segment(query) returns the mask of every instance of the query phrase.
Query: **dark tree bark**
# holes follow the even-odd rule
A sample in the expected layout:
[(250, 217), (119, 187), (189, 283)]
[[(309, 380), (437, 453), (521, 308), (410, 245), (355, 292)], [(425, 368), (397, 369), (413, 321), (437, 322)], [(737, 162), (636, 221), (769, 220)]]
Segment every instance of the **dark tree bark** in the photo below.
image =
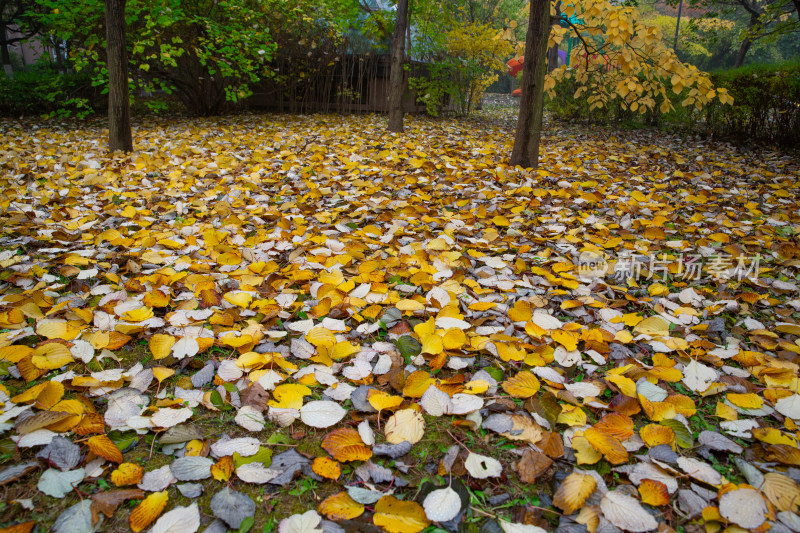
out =
[(759, 19), (759, 15), (755, 13), (751, 13), (747, 33), (741, 44), (735, 60), (734, 68), (742, 67), (745, 57), (751, 46), (753, 41), (751, 38), (751, 31), (757, 24)]
[(519, 114), (511, 160), (511, 165), (519, 165), (525, 168), (536, 168), (538, 164), (539, 148), (543, 115), (544, 93), (544, 82), (546, 71), (546, 55), (551, 22), (549, 0), (531, 0), (530, 5), (529, 25), (527, 30), (521, 87), (522, 91)]
[(388, 132), (403, 132), (403, 111), (402, 102), (404, 91), (404, 70), (403, 66), (405, 53), (405, 45), (406, 29), (408, 22), (408, 0), (398, 0), (396, 21), (391, 45), (392, 51), (391, 61), (390, 80), (389, 111)]
[(121, 150), (127, 152), (133, 151), (128, 89), (128, 62), (126, 46), (125, 25), (125, 6), (126, 0), (105, 0), (106, 14), (106, 38), (107, 66), (109, 78), (109, 101), (108, 106), (109, 128), (109, 151)]
[(548, 73), (554, 71), (558, 66), (558, 53), (559, 49), (558, 46), (553, 46), (548, 49), (547, 56), (547, 69)]

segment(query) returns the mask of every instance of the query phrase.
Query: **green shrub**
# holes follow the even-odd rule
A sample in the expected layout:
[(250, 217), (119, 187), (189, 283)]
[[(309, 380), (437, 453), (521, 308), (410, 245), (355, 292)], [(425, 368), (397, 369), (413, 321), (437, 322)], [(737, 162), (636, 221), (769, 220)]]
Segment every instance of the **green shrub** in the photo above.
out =
[(740, 141), (754, 141), (778, 145), (785, 148), (797, 149), (800, 145), (800, 62), (796, 61), (777, 65), (755, 65), (714, 73), (712, 78), (716, 86), (726, 87), (734, 99), (733, 106), (721, 106), (717, 104), (709, 107), (705, 113), (705, 125), (713, 135)]
[(546, 109), (558, 119), (603, 124), (615, 124), (634, 127), (659, 126), (672, 131), (692, 132), (743, 143), (757, 143), (780, 146), (786, 149), (797, 149), (800, 145), (800, 61), (776, 65), (754, 65), (713, 73), (711, 77), (715, 86), (726, 88), (734, 100), (733, 105), (724, 105), (716, 101), (700, 111), (693, 106), (684, 107), (682, 103), (688, 90), (678, 95), (669, 90), (673, 110), (663, 114), (656, 110), (641, 114), (622, 109), (618, 102), (612, 102), (606, 107), (590, 111), (586, 97), (577, 98), (573, 96), (577, 87), (571, 79), (556, 85), (556, 95), (552, 98), (546, 98)]
[(60, 73), (50, 64), (40, 63), (25, 71), (15, 72), (13, 77), (8, 77), (4, 74), (0, 74), (0, 115), (21, 116), (19, 115), (72, 116), (82, 118), (94, 112), (93, 105), (99, 97), (100, 90), (92, 86), (90, 75), (83, 73)]

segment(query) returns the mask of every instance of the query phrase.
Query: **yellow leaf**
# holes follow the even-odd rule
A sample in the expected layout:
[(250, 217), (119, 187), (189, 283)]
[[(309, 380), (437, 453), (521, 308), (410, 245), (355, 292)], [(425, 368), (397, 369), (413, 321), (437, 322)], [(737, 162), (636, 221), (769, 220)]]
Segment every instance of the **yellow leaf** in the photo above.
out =
[(586, 425), (587, 419), (586, 413), (578, 406), (568, 405), (564, 405), (561, 412), (558, 416), (557, 423), (562, 424), (566, 424), (570, 426), (581, 426)]
[(409, 299), (403, 299), (398, 301), (395, 307), (401, 311), (410, 312), (421, 311), (425, 309), (425, 305), (415, 300)]
[(132, 510), (129, 519), (130, 526), (134, 533), (139, 533), (150, 525), (161, 513), (167, 504), (168, 498), (168, 494), (166, 490), (162, 492), (156, 492), (149, 495)]
[(313, 328), (306, 333), (305, 338), (311, 344), (318, 348), (322, 347), (329, 348), (333, 348), (336, 342), (334, 333), (326, 328), (320, 327), (319, 326)]
[(123, 457), (121, 452), (117, 446), (105, 435), (96, 435), (88, 439), (87, 444), (90, 450), (98, 456), (112, 462), (121, 463), (123, 462)]
[(596, 482), (592, 475), (576, 473), (572, 473), (565, 478), (556, 491), (553, 498), (553, 505), (561, 509), (568, 515), (573, 513), (582, 507), (584, 503), (594, 491), (596, 487)]
[(466, 344), (467, 340), (466, 335), (463, 330), (456, 328), (452, 328), (447, 330), (442, 339), (444, 349), (453, 350), (460, 349)]
[(528, 398), (537, 393), (540, 387), (540, 383), (536, 376), (532, 372), (526, 371), (522, 371), (513, 377), (506, 380), (502, 383), (502, 388), (510, 395), (517, 398)]
[(341, 462), (356, 461), (364, 461), (369, 460), (372, 456), (372, 450), (365, 445), (357, 431), (351, 428), (340, 428), (329, 433), (322, 441), (321, 447), (331, 455), (336, 460)]
[(339, 478), (342, 472), (341, 465), (336, 461), (326, 457), (316, 457), (312, 463), (312, 470), (318, 475), (325, 478), (334, 480)]
[(733, 405), (745, 409), (758, 409), (762, 407), (763, 403), (763, 399), (755, 393), (745, 393), (741, 394), (737, 393), (729, 393), (725, 396)]
[(401, 405), (403, 401), (403, 397), (391, 395), (383, 391), (373, 389), (369, 389), (367, 397), (368, 401), (372, 407), (379, 411), (395, 409)]
[(564, 346), (568, 351), (572, 351), (577, 349), (578, 344), (578, 340), (574, 334), (570, 332), (561, 330), (550, 331), (550, 336), (557, 342)]
[(383, 528), (390, 533), (418, 533), (427, 527), (430, 523), (426, 516), (423, 508), (417, 503), (413, 501), (406, 501), (400, 500), (391, 495), (387, 495), (380, 498), (375, 506), (375, 512), (373, 519), (374, 524)]
[(68, 348), (61, 344), (53, 342), (47, 344), (41, 345), (34, 350), (34, 354), (31, 361), (34, 367), (44, 370), (51, 370), (59, 368), (74, 361), (74, 359)]
[(333, 360), (339, 361), (359, 352), (361, 348), (357, 345), (351, 343), (347, 341), (343, 341), (335, 344), (331, 353), (330, 356)]
[(215, 480), (223, 482), (227, 482), (230, 478), (235, 468), (232, 457), (230, 456), (222, 456), (215, 464), (211, 466), (211, 473)]
[(347, 492), (341, 492), (330, 496), (321, 502), (318, 508), (318, 512), (331, 520), (349, 520), (357, 517), (364, 513), (365, 507), (351, 498)]
[(299, 409), (303, 406), (303, 397), (311, 394), (311, 389), (305, 385), (299, 384), (283, 384), (276, 387), (272, 394), (273, 399), (268, 402), (269, 407)]
[(422, 415), (417, 411), (413, 409), (403, 409), (398, 411), (388, 419), (384, 428), (386, 441), (392, 444), (398, 444), (406, 440), (413, 445), (420, 441), (423, 437), (425, 424)]
[(144, 469), (142, 466), (132, 463), (122, 463), (110, 474), (110, 479), (115, 486), (121, 486), (138, 484), (141, 480), (144, 473)]
[(163, 359), (170, 355), (172, 347), (176, 342), (176, 340), (174, 336), (163, 334), (155, 334), (150, 338), (149, 347), (151, 352), (156, 360)]

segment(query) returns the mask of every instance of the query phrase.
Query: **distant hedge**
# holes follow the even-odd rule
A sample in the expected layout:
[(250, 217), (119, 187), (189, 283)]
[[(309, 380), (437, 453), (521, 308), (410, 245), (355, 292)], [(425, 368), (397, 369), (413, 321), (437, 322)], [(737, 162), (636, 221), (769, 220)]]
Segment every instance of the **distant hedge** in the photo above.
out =
[(800, 61), (787, 64), (768, 66), (753, 65), (731, 70), (714, 73), (712, 78), (716, 86), (726, 87), (735, 100), (733, 106), (712, 105), (705, 113), (706, 126), (714, 136), (735, 139), (741, 141), (757, 141), (775, 144), (787, 148), (800, 149)]
[(19, 116), (85, 116), (93, 112), (101, 93), (100, 88), (93, 87), (89, 75), (81, 73), (61, 73), (51, 64), (42, 62), (31, 67), (27, 70), (15, 72), (12, 78), (0, 72), (0, 115)]
[(547, 109), (559, 119), (586, 121), (593, 123), (614, 123), (632, 127), (658, 126), (670, 129), (703, 134), (716, 138), (736, 141), (742, 143), (776, 145), (789, 150), (800, 150), (800, 61), (777, 65), (756, 65), (712, 73), (712, 80), (716, 86), (726, 88), (734, 99), (734, 105), (723, 105), (715, 103), (700, 111), (692, 107), (684, 107), (680, 104), (686, 95), (671, 94), (674, 110), (667, 113), (649, 112), (644, 115), (622, 109), (618, 102), (613, 102), (607, 108), (590, 111), (585, 98), (573, 99), (575, 87), (565, 84), (556, 88), (557, 96), (546, 101)]

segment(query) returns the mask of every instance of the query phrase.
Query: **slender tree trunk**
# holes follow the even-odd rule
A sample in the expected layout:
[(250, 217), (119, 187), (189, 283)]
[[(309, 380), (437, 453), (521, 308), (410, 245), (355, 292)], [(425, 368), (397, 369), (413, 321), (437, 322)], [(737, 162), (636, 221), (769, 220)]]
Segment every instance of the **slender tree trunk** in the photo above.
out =
[(530, 7), (529, 25), (527, 30), (521, 87), (522, 91), (519, 114), (514, 144), (510, 161), (512, 165), (519, 165), (525, 168), (536, 168), (538, 164), (539, 148), (543, 114), (544, 92), (544, 82), (546, 71), (546, 54), (551, 22), (550, 17), (550, 0), (531, 0)]
[(7, 28), (4, 23), (0, 29), (0, 38), (2, 38), (2, 43), (0, 46), (0, 54), (2, 61), (3, 68), (6, 75), (11, 76), (13, 75), (13, 68), (11, 62), (8, 42), (7, 41)]
[(392, 50), (390, 76), (389, 114), (388, 131), (393, 132), (403, 132), (403, 111), (402, 102), (404, 91), (404, 71), (403, 66), (405, 51), (406, 28), (408, 23), (408, 0), (397, 0), (397, 13), (395, 27), (391, 45)]
[(127, 152), (132, 151), (132, 134), (131, 130), (128, 88), (128, 62), (126, 46), (125, 25), (125, 6), (126, 0), (105, 0), (106, 13), (107, 63), (109, 78), (109, 99), (108, 106), (109, 128), (109, 151), (121, 150)]
[(751, 39), (751, 30), (755, 27), (758, 22), (759, 16), (753, 13), (751, 15), (746, 35), (741, 44), (735, 60), (734, 68), (742, 67), (745, 57), (751, 46), (753, 41)]
[(558, 46), (553, 46), (548, 49), (547, 56), (547, 71), (551, 72), (558, 67), (558, 53), (559, 49)]

